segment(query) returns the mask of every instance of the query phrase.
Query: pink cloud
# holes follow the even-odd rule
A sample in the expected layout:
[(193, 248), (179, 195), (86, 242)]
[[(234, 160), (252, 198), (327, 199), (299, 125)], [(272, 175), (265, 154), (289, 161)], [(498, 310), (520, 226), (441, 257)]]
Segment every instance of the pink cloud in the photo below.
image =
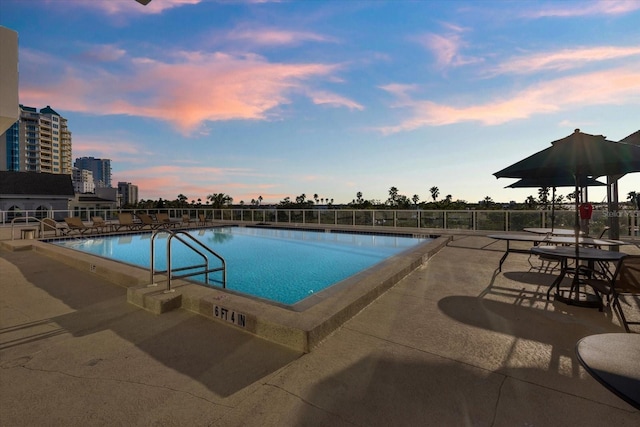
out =
[[(339, 66), (318, 63), (282, 64), (269, 62), (257, 55), (232, 55), (224, 53), (182, 52), (173, 55), (171, 62), (148, 58), (123, 58), (118, 72), (83, 64), (68, 65), (67, 61), (45, 55), (45, 60), (36, 52), (27, 52), (21, 58), (21, 67), (30, 78), (22, 79), (23, 85), (20, 92), (22, 104), (45, 105), (55, 98), (59, 109), (96, 114), (121, 114), (146, 117), (169, 122), (183, 134), (193, 133), (207, 121), (239, 119), (266, 120), (276, 107), (288, 103), (290, 94), (309, 92), (305, 87), (306, 81), (319, 78), (329, 78)], [(331, 104), (358, 109), (358, 104), (343, 97), (335, 95)], [(47, 67), (38, 67), (39, 63), (46, 63)]]
[(345, 97), (333, 93), (327, 92), (313, 91), (309, 93), (310, 97), (315, 104), (324, 104), (336, 106), (342, 106), (348, 108), (352, 110), (364, 110), (364, 106)]
[(626, 47), (603, 46), (597, 47), (571, 49), (566, 49), (553, 52), (546, 52), (512, 58), (490, 71), (493, 74), (527, 74), (543, 70), (555, 70), (560, 71), (580, 67), (589, 62), (608, 61), (640, 55), (640, 47)]
[(640, 70), (622, 68), (552, 80), (534, 85), (510, 96), (482, 104), (463, 106), (444, 105), (429, 101), (404, 101), (402, 106), (410, 110), (409, 118), (396, 125), (378, 128), (384, 134), (389, 134), (417, 129), (422, 127), (447, 125), (464, 122), (479, 122), (485, 125), (499, 125), (510, 121), (527, 118), (533, 115), (596, 105), (619, 105), (629, 102), (637, 102), (640, 96)]
[[(147, 199), (157, 199), (161, 197), (166, 200), (175, 200), (178, 194), (183, 194), (196, 201), (199, 197), (204, 203), (207, 195), (216, 192), (222, 192), (230, 195), (235, 198), (232, 190), (248, 188), (248, 184), (230, 181), (229, 178), (235, 176), (247, 176), (256, 175), (249, 169), (165, 165), (160, 165), (151, 167), (119, 171), (113, 172), (113, 182), (122, 181), (131, 182), (138, 185), (140, 198)], [(250, 188), (255, 189), (256, 185)]]
[(453, 26), (447, 26), (451, 31), (444, 35), (432, 33), (425, 34), (416, 38), (417, 42), (430, 51), (436, 57), (436, 65), (440, 68), (456, 67), (474, 63), (481, 62), (483, 59), (466, 56), (461, 53), (462, 48), (466, 45), (461, 36), (462, 28)]
[(268, 45), (272, 46), (287, 45), (296, 45), (306, 41), (321, 42), (335, 42), (335, 39), (315, 33), (302, 31), (289, 31), (277, 29), (261, 28), (238, 28), (228, 33), (226, 37), (231, 40), (238, 40), (250, 42), (253, 45)]
[(525, 13), (524, 15), (531, 18), (554, 17), (568, 17), (598, 15), (619, 15), (629, 13), (640, 9), (640, 3), (636, 0), (599, 0), (590, 2), (564, 3), (560, 2), (556, 3), (551, 3), (551, 7)]
[(112, 62), (118, 60), (126, 55), (126, 51), (114, 45), (93, 45), (82, 54), (83, 58), (100, 62)]
[[(122, 139), (114, 140), (110, 138), (98, 138), (91, 136), (74, 135), (73, 146), (73, 153), (74, 157), (92, 156), (99, 158), (106, 158), (110, 159), (114, 162), (121, 161), (133, 162), (142, 154), (146, 154), (134, 143), (126, 141), (122, 141)], [(139, 161), (143, 161), (141, 158)]]

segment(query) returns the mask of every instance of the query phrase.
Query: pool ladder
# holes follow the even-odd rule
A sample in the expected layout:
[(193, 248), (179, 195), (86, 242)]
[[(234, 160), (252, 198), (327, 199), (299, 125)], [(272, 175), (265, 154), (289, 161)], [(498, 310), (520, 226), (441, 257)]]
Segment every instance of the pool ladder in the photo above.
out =
[[(150, 264), (150, 284), (147, 286), (158, 286), (154, 281), (155, 274), (167, 273), (167, 289), (163, 292), (168, 293), (176, 291), (171, 288), (171, 280), (197, 275), (205, 274), (205, 284), (209, 284), (209, 273), (213, 272), (222, 271), (222, 287), (226, 289), (226, 262), (224, 258), (196, 239), (185, 231), (179, 230), (160, 229), (153, 232), (151, 239)], [(203, 258), (203, 264), (196, 265), (172, 269), (171, 264), (171, 241), (174, 237)], [(155, 271), (154, 260), (155, 262), (155, 238), (162, 233), (170, 234), (167, 240), (167, 270), (159, 271)], [(222, 267), (209, 268), (209, 259), (204, 252), (205, 251), (209, 253), (221, 261)], [(205, 269), (181, 275), (172, 275), (173, 272), (177, 271), (194, 270), (193, 269), (203, 268)], [(198, 246), (205, 250), (200, 250), (195, 246), (181, 236), (189, 238)]]

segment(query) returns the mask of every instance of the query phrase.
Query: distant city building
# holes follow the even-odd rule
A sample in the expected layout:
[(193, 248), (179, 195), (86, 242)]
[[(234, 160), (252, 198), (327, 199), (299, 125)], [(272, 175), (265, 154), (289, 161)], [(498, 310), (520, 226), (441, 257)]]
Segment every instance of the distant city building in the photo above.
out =
[(73, 169), (72, 178), (75, 192), (80, 194), (91, 193), (95, 193), (95, 185), (92, 171), (84, 169), (79, 169), (75, 167)]
[(20, 118), (0, 136), (0, 170), (27, 172), (39, 172), (71, 175), (72, 171), (71, 156), (71, 133), (68, 129), (67, 120), (61, 116), (49, 106), (43, 108), (38, 112), (36, 108), (20, 105)]
[(111, 159), (103, 159), (91, 157), (81, 157), (75, 159), (74, 167), (92, 171), (95, 185), (95, 188), (105, 188), (111, 187)]
[(135, 205), (138, 201), (138, 186), (132, 184), (128, 182), (118, 182), (118, 193), (122, 196), (121, 201), (123, 205)]

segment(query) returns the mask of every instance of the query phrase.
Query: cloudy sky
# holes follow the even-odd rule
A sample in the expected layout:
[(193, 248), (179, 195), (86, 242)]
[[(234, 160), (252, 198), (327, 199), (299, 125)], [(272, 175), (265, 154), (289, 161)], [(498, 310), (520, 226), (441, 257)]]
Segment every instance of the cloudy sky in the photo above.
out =
[[(247, 203), (261, 195), (266, 203), (304, 194), (347, 204), (361, 191), (365, 199), (385, 200), (392, 185), (402, 194), (430, 200), (429, 187), (438, 186), (441, 195), (474, 202), (489, 196), (496, 201), (523, 200), (536, 189), (503, 189), (514, 180), (496, 179), (492, 174), (568, 135), (576, 128), (617, 141), (640, 128), (640, 1), (471, 1), (335, 0), (331, 1), (153, 0), (146, 7), (133, 0), (1, 0), (0, 24), (19, 33), (20, 103), (39, 109), (49, 105), (68, 120), (73, 137), (73, 157), (90, 156), (112, 159), (113, 180), (137, 183), (143, 199), (174, 199), (181, 193), (191, 200), (222, 192)], [(640, 173), (621, 179), (621, 199), (630, 191), (640, 191)], [(591, 201), (605, 199), (604, 190), (590, 190)]]

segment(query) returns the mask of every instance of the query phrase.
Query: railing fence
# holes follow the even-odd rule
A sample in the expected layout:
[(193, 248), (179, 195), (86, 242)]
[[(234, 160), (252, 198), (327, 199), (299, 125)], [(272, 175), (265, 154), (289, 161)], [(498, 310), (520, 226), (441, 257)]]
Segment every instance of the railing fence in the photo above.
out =
[[(377, 210), (321, 209), (232, 208), (224, 209), (200, 208), (181, 208), (117, 210), (94, 208), (77, 208), (68, 211), (44, 210), (0, 211), (0, 225), (10, 225), (12, 220), (17, 217), (25, 217), (26, 224), (30, 216), (38, 219), (51, 218), (61, 222), (64, 217), (75, 216), (79, 217), (84, 221), (91, 221), (93, 216), (99, 216), (106, 220), (115, 220), (119, 212), (167, 213), (170, 217), (177, 218), (187, 215), (195, 222), (201, 213), (211, 220), (232, 222), (318, 225), (357, 226), (482, 231), (519, 231), (527, 227), (551, 227), (552, 223), (551, 211), (541, 210)], [(594, 210), (590, 225), (590, 235), (597, 235), (609, 224), (610, 218), (617, 219), (621, 236), (639, 236), (640, 210), (623, 210), (611, 213), (604, 210)], [(575, 214), (573, 210), (562, 210), (554, 212), (553, 225), (557, 228), (573, 228)]]

